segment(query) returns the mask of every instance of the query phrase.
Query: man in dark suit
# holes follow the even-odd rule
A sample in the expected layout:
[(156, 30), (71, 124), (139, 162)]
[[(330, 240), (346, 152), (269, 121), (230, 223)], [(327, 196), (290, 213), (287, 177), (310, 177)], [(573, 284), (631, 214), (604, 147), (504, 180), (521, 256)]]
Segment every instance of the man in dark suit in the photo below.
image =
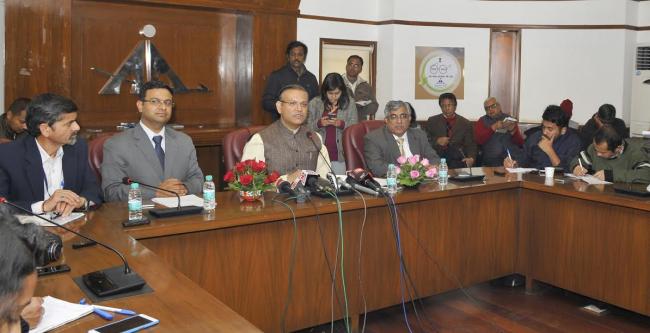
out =
[[(159, 81), (149, 81), (142, 86), (136, 106), (141, 114), (140, 123), (133, 128), (111, 138), (105, 143), (103, 153), (103, 161), (101, 166), (102, 180), (102, 188), (107, 201), (126, 201), (128, 196), (128, 186), (122, 185), (121, 180), (125, 177), (174, 192), (180, 195), (193, 194), (198, 194), (202, 193), (203, 175), (198, 165), (194, 144), (189, 136), (165, 126), (171, 117), (174, 104), (172, 89), (164, 83)], [(174, 196), (173, 194), (163, 191), (155, 191), (142, 187), (143, 198)]]
[(415, 155), (419, 155), (423, 158), (427, 158), (431, 164), (435, 164), (439, 163), (439, 157), (429, 143), (426, 135), (422, 130), (409, 127), (411, 115), (405, 102), (401, 101), (391, 101), (387, 103), (384, 112), (384, 116), (385, 126), (374, 130), (368, 133), (364, 138), (364, 155), (366, 163), (372, 173), (376, 176), (381, 177), (385, 176), (387, 172), (388, 164), (397, 164), (397, 158), (401, 156), (408, 157)]
[(90, 169), (88, 161), (88, 149), (84, 140), (76, 138), (80, 128), (77, 122), (77, 107), (73, 101), (62, 96), (47, 93), (35, 97), (28, 106), (26, 119), (28, 135), (10, 143), (0, 145), (0, 195), (37, 214), (52, 212), (67, 216), (75, 209), (87, 209), (90, 205), (102, 203), (100, 192), (95, 175)]

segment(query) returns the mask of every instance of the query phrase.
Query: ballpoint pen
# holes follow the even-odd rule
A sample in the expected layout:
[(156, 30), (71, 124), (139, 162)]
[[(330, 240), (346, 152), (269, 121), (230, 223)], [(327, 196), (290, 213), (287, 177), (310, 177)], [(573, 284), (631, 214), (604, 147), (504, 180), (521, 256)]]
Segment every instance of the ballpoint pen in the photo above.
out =
[(136, 312), (131, 310), (122, 309), (105, 306), (97, 305), (92, 305), (97, 309), (126, 315), (136, 315)]
[[(97, 315), (106, 320), (111, 320), (113, 319), (113, 315), (110, 313), (96, 307), (97, 306), (91, 305), (93, 308), (93, 312)], [(84, 297), (79, 302), (79, 304), (88, 305)]]

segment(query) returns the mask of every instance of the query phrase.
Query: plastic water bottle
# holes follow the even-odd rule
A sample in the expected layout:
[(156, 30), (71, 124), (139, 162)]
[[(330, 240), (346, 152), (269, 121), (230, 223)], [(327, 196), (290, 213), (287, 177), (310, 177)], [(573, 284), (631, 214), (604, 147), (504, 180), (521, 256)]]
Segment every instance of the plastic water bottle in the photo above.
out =
[(215, 185), (213, 181), (212, 175), (205, 175), (205, 181), (203, 185), (203, 201), (204, 199), (203, 207), (205, 211), (210, 211), (214, 210), (216, 205), (215, 198)]
[(128, 216), (129, 221), (140, 220), (143, 218), (142, 209), (142, 195), (141, 190), (138, 183), (132, 183), (129, 190), (128, 195), (128, 204), (129, 218)]
[(386, 178), (387, 188), (387, 193), (390, 195), (394, 195), (397, 191), (397, 177), (396, 168), (394, 164), (389, 164)]
[(439, 185), (443, 185), (443, 186), (448, 184), (448, 167), (445, 158), (441, 158), (438, 173), (439, 180), (438, 178)]

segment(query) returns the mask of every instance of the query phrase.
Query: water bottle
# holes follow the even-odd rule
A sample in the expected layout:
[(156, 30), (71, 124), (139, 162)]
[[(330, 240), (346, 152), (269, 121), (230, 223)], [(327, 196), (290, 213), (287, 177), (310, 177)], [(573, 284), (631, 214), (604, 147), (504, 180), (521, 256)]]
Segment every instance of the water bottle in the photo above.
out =
[(215, 198), (215, 185), (213, 181), (212, 175), (205, 175), (205, 181), (203, 185), (203, 201), (204, 199), (203, 207), (205, 211), (210, 211), (214, 210), (216, 205)]
[(438, 173), (439, 180), (438, 178), (439, 185), (443, 185), (443, 186), (448, 184), (448, 167), (445, 158), (441, 158)]
[(397, 191), (397, 177), (396, 168), (394, 164), (389, 164), (386, 178), (387, 188), (387, 193), (390, 195), (394, 195)]
[(130, 188), (128, 194), (128, 204), (129, 218), (128, 216), (129, 221), (140, 220), (143, 218), (142, 209), (142, 195), (141, 190), (138, 183), (131, 183)]

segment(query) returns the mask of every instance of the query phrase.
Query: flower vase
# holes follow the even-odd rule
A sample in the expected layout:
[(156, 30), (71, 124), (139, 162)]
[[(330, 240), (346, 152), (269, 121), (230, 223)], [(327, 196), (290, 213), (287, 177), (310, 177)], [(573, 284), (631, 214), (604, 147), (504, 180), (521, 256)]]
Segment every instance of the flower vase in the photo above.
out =
[(239, 191), (239, 194), (240, 202), (253, 202), (259, 200), (262, 196), (262, 191), (260, 190), (246, 191), (241, 190), (243, 191)]

